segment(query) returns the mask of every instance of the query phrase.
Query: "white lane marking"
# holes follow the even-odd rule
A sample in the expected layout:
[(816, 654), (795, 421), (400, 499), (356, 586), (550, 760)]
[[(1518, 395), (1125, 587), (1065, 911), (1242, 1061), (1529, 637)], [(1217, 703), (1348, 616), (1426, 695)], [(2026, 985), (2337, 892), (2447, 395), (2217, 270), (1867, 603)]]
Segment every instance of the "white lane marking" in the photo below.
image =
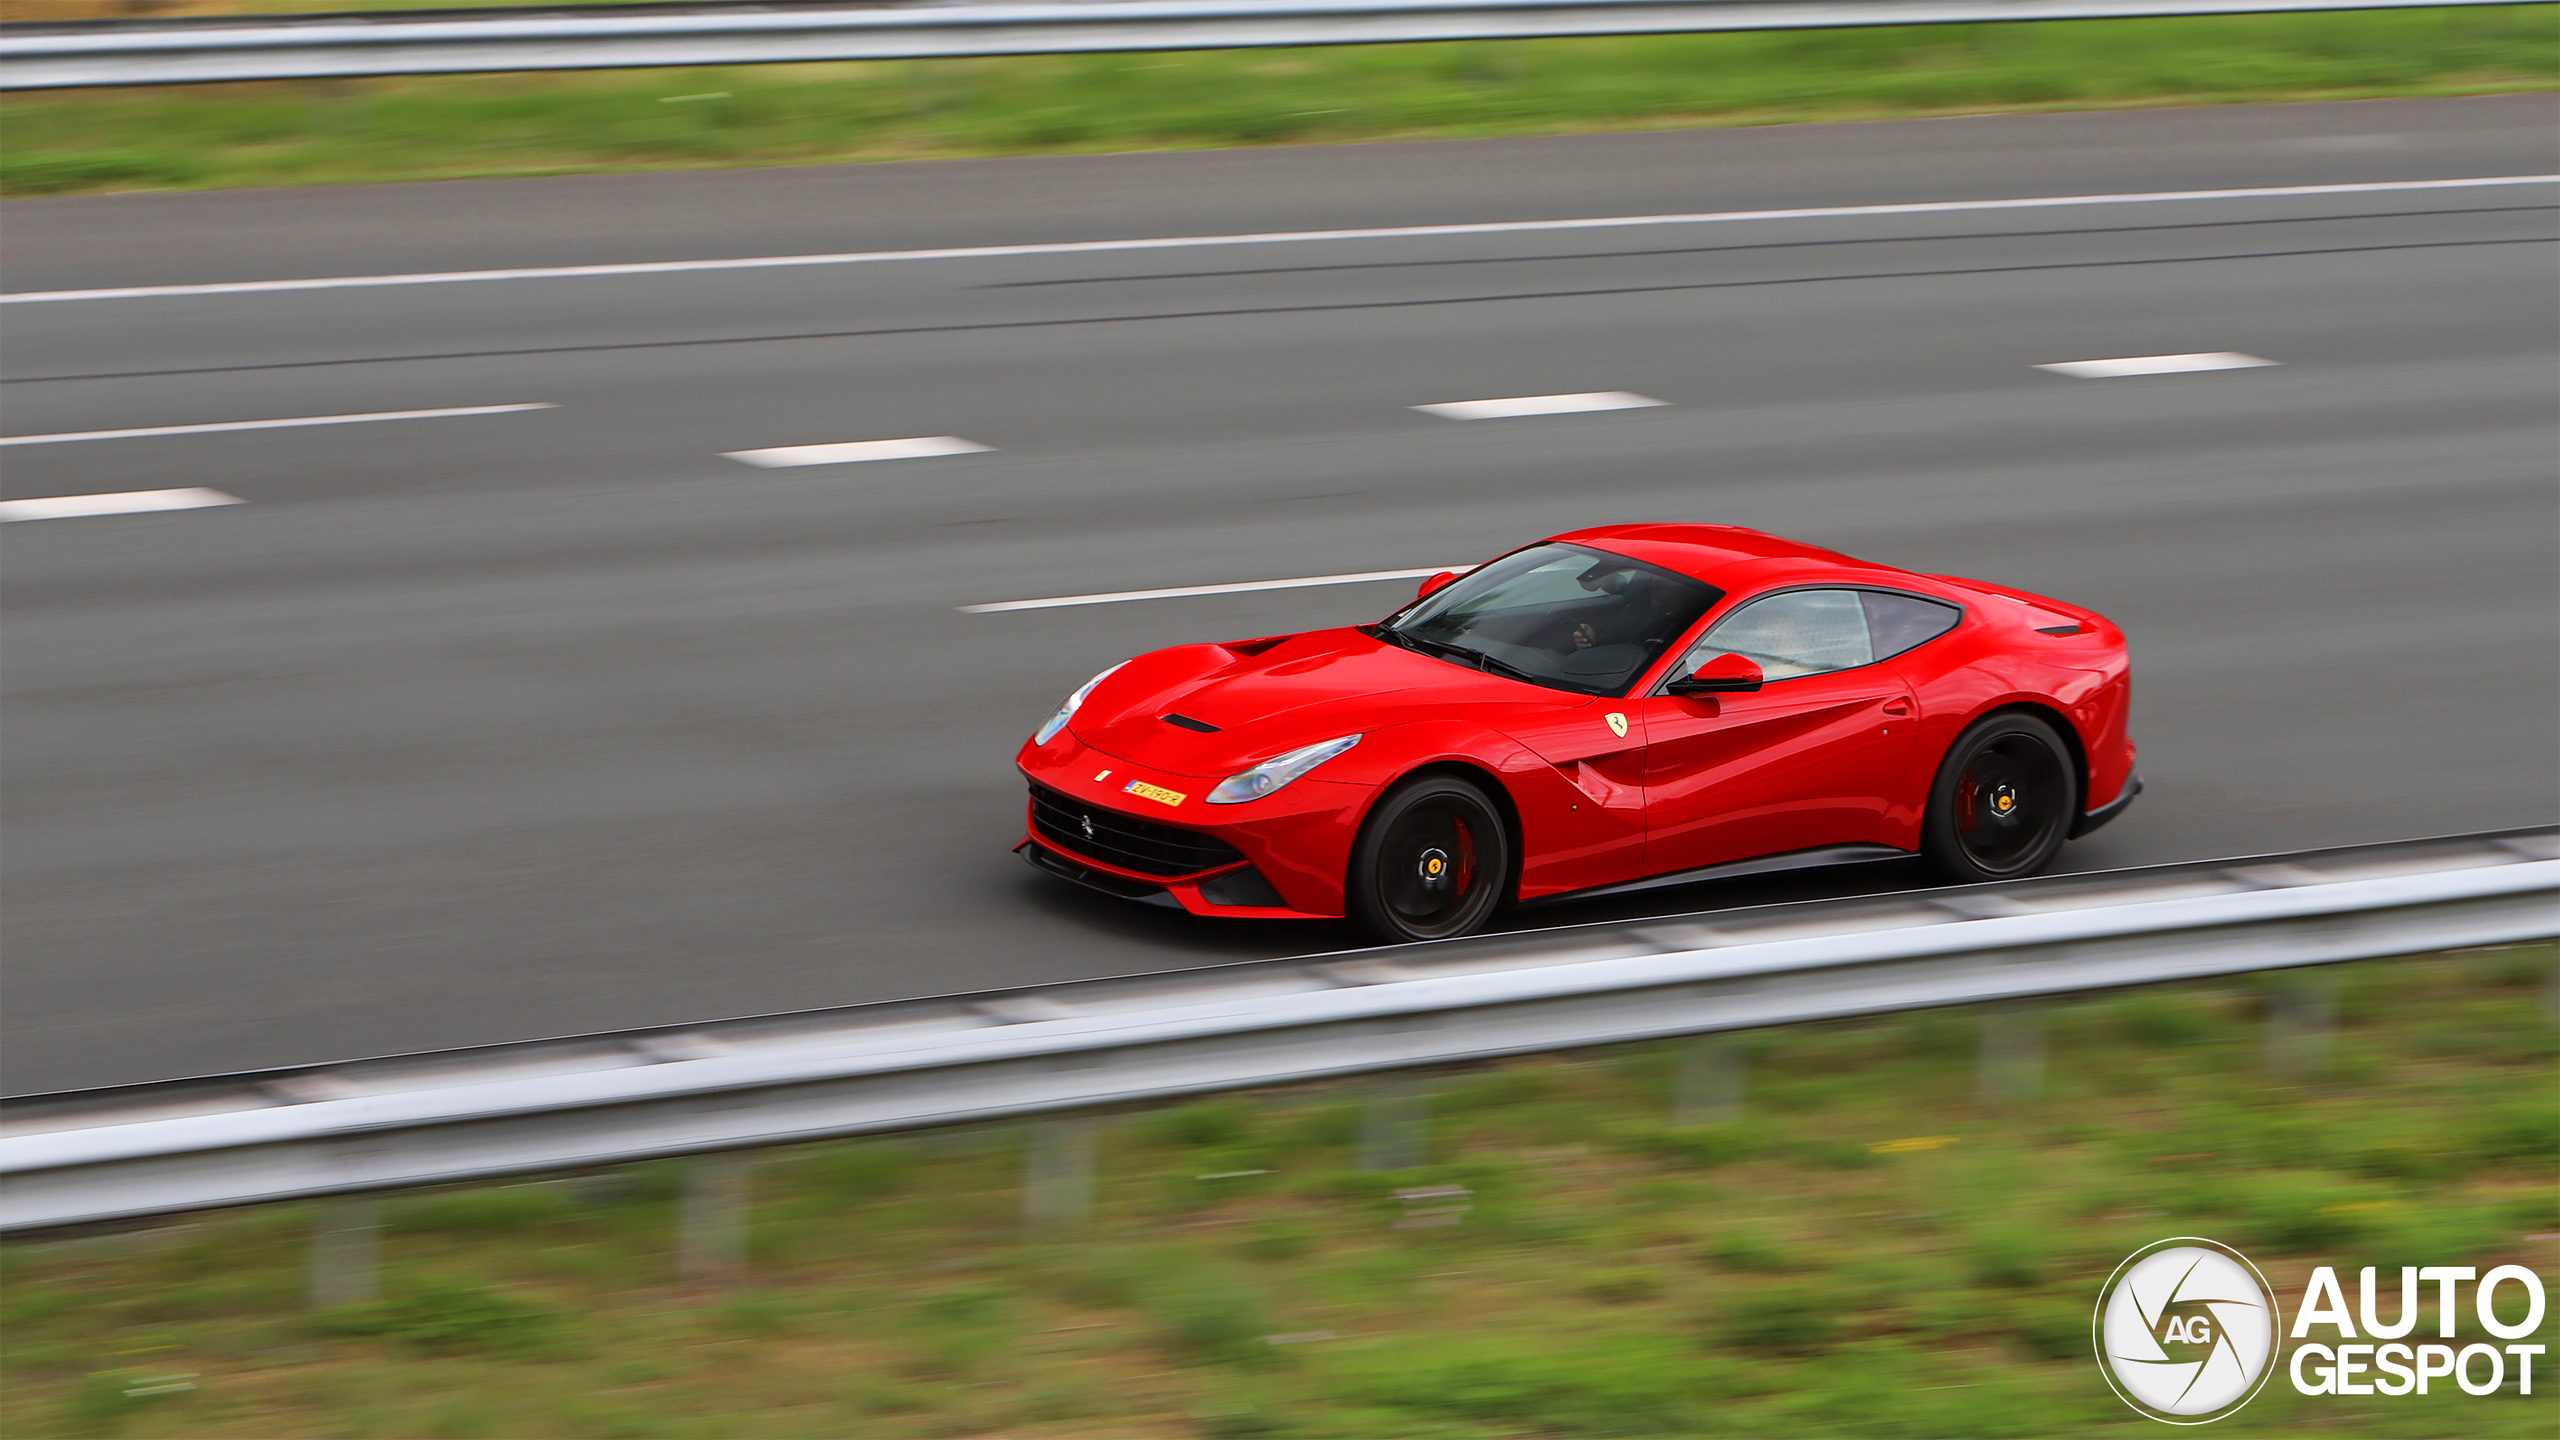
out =
[(1857, 205), (1735, 211), (1067, 242), (351, 276), (4, 293), (0, 305), (448, 284), (523, 279), (612, 277), (857, 264), (891, 261), (1001, 258), (1335, 241), (1532, 233), (1779, 220), (1845, 218), (2063, 208), (2108, 205), (2328, 196), (2507, 187), (2560, 183), (2560, 175), (2538, 175)]
[(1595, 412), (1663, 406), (1667, 402), (1627, 391), (1502, 398), (1412, 406), (1415, 411), (1455, 420)]
[(13, 446), (353, 424), (391, 421), (490, 415), (558, 408), (550, 402), (527, 403), (391, 412), (377, 412), (64, 433), (0, 437), (0, 446)]
[(239, 498), (210, 488), (183, 488), (0, 501), (0, 522), (10, 522), (199, 508), (243, 503)]
[(1154, 599), (1216, 595), (1370, 582), (1424, 578), (1448, 570), (1462, 573), (1473, 566), (1461, 565), (1327, 575), (1224, 584), (1077, 595), (976, 604), (957, 607), (962, 614), (983, 614)]
[(954, 436), (932, 436), (871, 441), (792, 446), (725, 452), (725, 457), (763, 468), (779, 468), (980, 453), (995, 448)]
[(2116, 358), (2040, 364), (2034, 368), (2076, 378), (2109, 378), (2130, 376), (2188, 373), (2274, 366), (2279, 362), (2239, 352), (2203, 352), (2199, 353)]

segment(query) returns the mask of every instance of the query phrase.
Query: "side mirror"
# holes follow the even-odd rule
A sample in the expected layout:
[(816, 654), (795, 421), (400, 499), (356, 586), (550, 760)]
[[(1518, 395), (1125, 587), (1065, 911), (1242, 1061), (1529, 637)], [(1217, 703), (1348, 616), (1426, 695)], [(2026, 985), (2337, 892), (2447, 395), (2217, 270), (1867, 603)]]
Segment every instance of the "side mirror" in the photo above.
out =
[(1741, 655), (1726, 653), (1709, 660), (1685, 677), (1673, 680), (1666, 688), (1671, 695), (1685, 695), (1756, 692), (1764, 687), (1764, 674), (1756, 663)]
[(1417, 590), (1415, 599), (1422, 599), (1453, 582), (1457, 577), (1454, 572), (1441, 571), (1423, 580)]

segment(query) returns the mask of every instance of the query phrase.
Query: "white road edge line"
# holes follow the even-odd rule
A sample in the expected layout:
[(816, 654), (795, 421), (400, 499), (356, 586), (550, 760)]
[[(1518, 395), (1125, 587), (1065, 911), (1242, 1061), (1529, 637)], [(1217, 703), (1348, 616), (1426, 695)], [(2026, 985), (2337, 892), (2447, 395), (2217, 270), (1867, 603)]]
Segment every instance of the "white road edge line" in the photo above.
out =
[(390, 421), (477, 416), (552, 409), (558, 406), (547, 401), (486, 406), (271, 419), (80, 432), (0, 437), (0, 447), (324, 426)]
[(1110, 240), (397, 274), (0, 293), (0, 305), (470, 283), (505, 280), (631, 276), (856, 264), (903, 260), (950, 260), (1167, 250), (1246, 245), (1554, 232), (1779, 220), (1843, 218), (2047, 209), (2111, 205), (2376, 194), (2560, 184), (2560, 175), (2536, 175), (1835, 206), (1780, 209)]
[(2039, 364), (2033, 368), (2075, 378), (2095, 378), (2188, 373), (2277, 366), (2279, 362), (2240, 352), (2201, 352), (2197, 353), (2088, 360)]
[(933, 436), (854, 442), (778, 447), (724, 452), (724, 457), (762, 468), (778, 468), (982, 453), (996, 448), (955, 436)]
[(0, 523), (214, 507), (244, 503), (237, 497), (207, 487), (182, 488), (0, 501)]
[(1667, 402), (1631, 392), (1617, 391), (1502, 398), (1418, 405), (1413, 410), (1451, 420), (1462, 420), (1596, 412), (1665, 406)]
[(1420, 579), (1448, 570), (1463, 573), (1473, 565), (1457, 565), (1328, 575), (1236, 583), (1064, 596), (977, 604), (957, 607), (961, 614), (985, 614), (1154, 599), (1216, 595), (1382, 581)]

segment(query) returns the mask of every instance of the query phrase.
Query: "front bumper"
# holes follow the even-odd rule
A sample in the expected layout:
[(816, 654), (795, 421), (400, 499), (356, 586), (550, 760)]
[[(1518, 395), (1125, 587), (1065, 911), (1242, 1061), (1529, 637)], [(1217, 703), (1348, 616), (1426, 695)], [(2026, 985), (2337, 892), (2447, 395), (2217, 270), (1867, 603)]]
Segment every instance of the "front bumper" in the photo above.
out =
[(1236, 806), (1208, 806), (1204, 796), (1222, 778), (1178, 775), (1095, 750), (1074, 735), (1071, 726), (1045, 746), (1025, 744), (1016, 763), (1035, 793), (1026, 806), (1026, 835), (1015, 848), (1038, 869), (1106, 893), (1206, 916), (1270, 919), (1329, 919), (1343, 916), (1343, 881), (1351, 843), (1373, 788), (1305, 777), (1271, 795)]

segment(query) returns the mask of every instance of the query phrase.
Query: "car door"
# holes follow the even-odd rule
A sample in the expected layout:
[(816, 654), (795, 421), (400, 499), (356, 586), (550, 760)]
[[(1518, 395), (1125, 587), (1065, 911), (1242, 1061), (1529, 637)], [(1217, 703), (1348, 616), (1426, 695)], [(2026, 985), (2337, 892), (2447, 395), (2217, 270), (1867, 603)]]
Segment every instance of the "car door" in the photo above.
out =
[(1895, 666), (1881, 665), (1860, 590), (1805, 588), (1757, 596), (1716, 622), (1667, 675), (1682, 676), (1721, 653), (1741, 654), (1761, 666), (1766, 682), (1758, 692), (1692, 696), (1650, 695), (1639, 701), (1645, 741), (1646, 873), (1666, 874), (1795, 850), (1876, 841), (1915, 754), (1916, 732), (1909, 689)]

